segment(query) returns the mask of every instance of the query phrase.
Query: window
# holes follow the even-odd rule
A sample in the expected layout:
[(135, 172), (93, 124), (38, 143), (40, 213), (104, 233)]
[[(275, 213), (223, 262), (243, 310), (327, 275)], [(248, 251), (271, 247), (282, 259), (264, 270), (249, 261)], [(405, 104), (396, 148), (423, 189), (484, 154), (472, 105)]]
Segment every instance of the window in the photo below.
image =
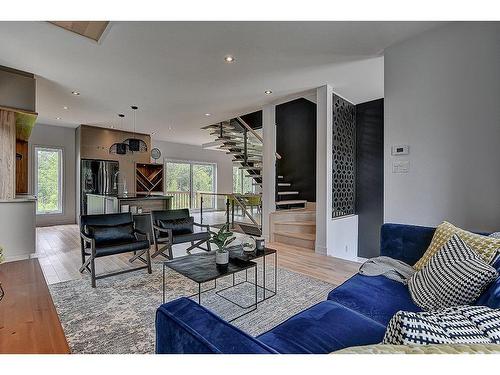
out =
[(35, 147), (35, 194), (37, 197), (36, 214), (53, 214), (62, 213), (62, 193), (63, 192), (62, 179), (63, 164), (62, 157), (62, 149), (58, 148), (39, 147)]
[[(200, 209), (201, 193), (214, 193), (216, 190), (216, 165), (209, 163), (192, 162), (184, 161), (165, 161), (166, 179), (166, 194), (173, 196), (172, 207), (173, 209), (183, 208)], [(214, 196), (210, 195), (203, 195), (203, 209), (214, 209), (216, 200)]]
[(241, 194), (254, 193), (255, 190), (253, 184), (253, 179), (243, 170), (236, 166), (233, 166), (233, 193)]

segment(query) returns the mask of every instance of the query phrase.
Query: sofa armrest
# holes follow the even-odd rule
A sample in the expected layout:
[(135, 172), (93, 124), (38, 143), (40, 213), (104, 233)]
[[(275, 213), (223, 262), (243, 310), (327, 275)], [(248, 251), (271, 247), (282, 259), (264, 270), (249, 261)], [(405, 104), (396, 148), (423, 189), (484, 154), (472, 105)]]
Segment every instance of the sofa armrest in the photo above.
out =
[(233, 354), (255, 354), (276, 353), (275, 351), (259, 341), (223, 320), (208, 310), (189, 299), (183, 297), (162, 305), (156, 311), (156, 354), (177, 354), (186, 353), (195, 354), (210, 353)]
[(430, 244), (436, 228), (402, 224), (387, 223), (382, 225), (381, 230), (381, 248), (380, 255), (389, 257), (400, 260), (408, 264), (413, 265), (421, 258)]

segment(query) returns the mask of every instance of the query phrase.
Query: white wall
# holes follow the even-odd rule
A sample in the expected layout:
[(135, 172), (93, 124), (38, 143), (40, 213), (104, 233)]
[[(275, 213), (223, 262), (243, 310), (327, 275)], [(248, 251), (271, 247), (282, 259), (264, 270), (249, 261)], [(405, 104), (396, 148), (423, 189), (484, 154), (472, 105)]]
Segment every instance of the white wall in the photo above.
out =
[[(385, 221), (435, 226), (444, 219), (466, 228), (480, 230), (500, 230), (500, 23), (465, 23), (457, 22), (427, 32), (387, 49), (385, 55)], [(410, 161), (409, 174), (392, 174), (392, 162), (397, 159)], [(396, 157), (390, 156), (390, 146), (396, 144), (407, 144), (411, 147), (409, 155)]]
[(37, 215), (36, 220), (36, 225), (41, 226), (76, 223), (76, 217), (75, 206), (76, 208), (75, 194), (76, 190), (75, 185), (76, 181), (75, 164), (75, 129), (71, 128), (46, 125), (37, 123), (34, 127), (29, 140), (29, 182), (30, 192), (34, 194), (34, 147), (38, 146), (59, 147), (63, 147), (63, 210), (62, 214)]
[(201, 146), (197, 146), (156, 140), (152, 140), (153, 147), (159, 148), (162, 154), (162, 158), (189, 161), (196, 161), (216, 163), (217, 165), (217, 192), (224, 193), (232, 193), (232, 159), (231, 155), (227, 155), (223, 152), (219, 151), (203, 149)]
[(276, 205), (275, 196), (276, 188), (275, 184), (276, 178), (276, 135), (275, 104), (270, 104), (263, 107), (263, 126), (262, 133), (264, 142), (263, 143), (263, 164), (262, 176), (265, 176), (262, 180), (263, 184), (262, 189), (262, 235), (268, 242), (270, 238), (270, 224), (269, 215), (276, 210)]

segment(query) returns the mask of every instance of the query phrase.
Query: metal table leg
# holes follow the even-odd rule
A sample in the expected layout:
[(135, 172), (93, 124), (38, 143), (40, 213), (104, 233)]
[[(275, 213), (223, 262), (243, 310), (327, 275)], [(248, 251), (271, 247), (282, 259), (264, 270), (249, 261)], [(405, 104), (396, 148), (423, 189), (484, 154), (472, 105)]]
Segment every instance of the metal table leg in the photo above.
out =
[(166, 267), (164, 262), (163, 265), (163, 277), (162, 281), (163, 297), (163, 303), (165, 303), (165, 269)]

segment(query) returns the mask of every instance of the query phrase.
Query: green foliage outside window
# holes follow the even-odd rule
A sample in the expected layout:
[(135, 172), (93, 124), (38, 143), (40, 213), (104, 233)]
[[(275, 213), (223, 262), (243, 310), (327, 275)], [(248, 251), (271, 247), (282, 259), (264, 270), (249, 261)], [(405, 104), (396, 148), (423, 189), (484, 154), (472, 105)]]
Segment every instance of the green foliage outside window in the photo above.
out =
[(37, 200), (37, 213), (44, 213), (61, 212), (61, 188), (60, 184), (61, 164), (61, 150), (41, 149), (36, 149), (37, 167), (37, 184), (36, 188)]
[[(215, 192), (215, 167), (211, 164), (192, 164), (185, 162), (166, 162), (166, 192), (173, 195), (172, 208), (199, 208), (200, 197), (198, 192)], [(214, 208), (215, 200), (213, 196), (205, 196), (203, 208)], [(193, 194), (190, 205), (191, 188), (192, 184)]]
[(253, 193), (254, 189), (252, 184), (253, 180), (245, 171), (240, 169), (236, 166), (233, 166), (233, 193), (242, 194)]

